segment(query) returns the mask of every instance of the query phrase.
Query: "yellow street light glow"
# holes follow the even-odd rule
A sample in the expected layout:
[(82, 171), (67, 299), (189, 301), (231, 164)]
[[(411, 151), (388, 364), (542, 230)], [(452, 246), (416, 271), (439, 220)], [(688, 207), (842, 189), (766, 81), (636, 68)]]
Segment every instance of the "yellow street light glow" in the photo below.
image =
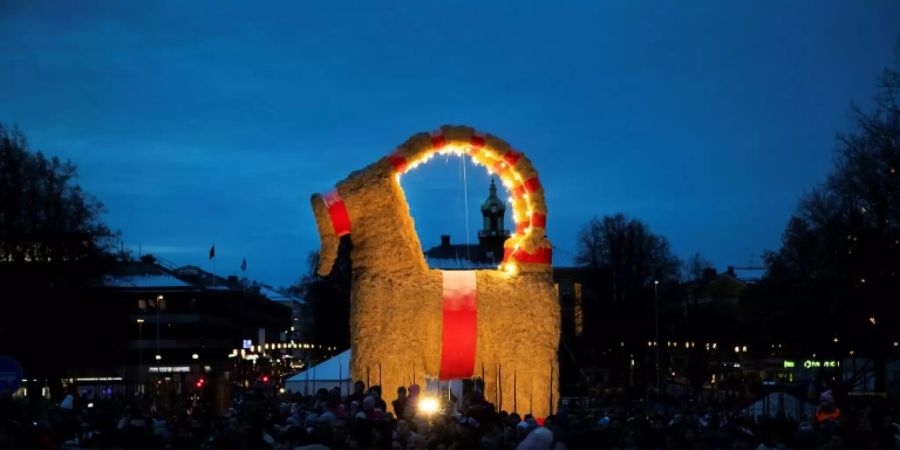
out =
[(419, 411), (424, 413), (427, 415), (431, 415), (437, 412), (439, 408), (439, 403), (434, 397), (426, 396), (421, 399), (418, 404)]

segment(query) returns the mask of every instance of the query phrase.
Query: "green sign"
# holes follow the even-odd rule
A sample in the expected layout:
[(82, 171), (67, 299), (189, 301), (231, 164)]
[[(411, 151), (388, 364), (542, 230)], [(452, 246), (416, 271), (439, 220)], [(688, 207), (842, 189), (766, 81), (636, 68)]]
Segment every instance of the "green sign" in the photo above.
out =
[[(818, 368), (836, 368), (840, 367), (840, 362), (835, 360), (804, 360), (801, 366), (807, 369)], [(796, 362), (792, 360), (783, 360), (783, 368), (796, 368)]]
[[(835, 368), (840, 367), (840, 362), (835, 360), (804, 360), (801, 366), (807, 369), (818, 368)], [(783, 360), (783, 368), (796, 368), (796, 362), (792, 360)]]

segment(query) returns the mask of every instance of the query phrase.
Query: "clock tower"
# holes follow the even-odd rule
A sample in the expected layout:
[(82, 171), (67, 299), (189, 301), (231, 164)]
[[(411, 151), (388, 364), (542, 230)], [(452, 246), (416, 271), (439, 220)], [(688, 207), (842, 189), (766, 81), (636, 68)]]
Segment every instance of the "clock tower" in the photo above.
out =
[(502, 260), (503, 256), (503, 243), (509, 237), (509, 233), (504, 227), (505, 205), (497, 196), (497, 190), (494, 179), (492, 177), (489, 191), (489, 195), (482, 205), (481, 210), (483, 218), (483, 228), (479, 232), (479, 252), (482, 260), (494, 262), (499, 264)]

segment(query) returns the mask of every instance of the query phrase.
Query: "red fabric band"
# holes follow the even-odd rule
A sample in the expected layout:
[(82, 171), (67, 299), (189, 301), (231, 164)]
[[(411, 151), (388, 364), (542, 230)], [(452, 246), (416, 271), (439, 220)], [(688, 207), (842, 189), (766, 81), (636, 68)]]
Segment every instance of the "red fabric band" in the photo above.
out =
[(546, 228), (546, 214), (540, 213), (533, 213), (531, 219), (531, 223), (532, 227)]
[(525, 192), (525, 188), (521, 185), (516, 187), (512, 189), (511, 195), (514, 199), (518, 199), (522, 197), (523, 196)]
[(470, 147), (473, 149), (479, 149), (483, 147), (485, 143), (485, 134), (480, 132), (476, 131), (472, 137), (470, 141)]
[(434, 149), (441, 149), (446, 145), (446, 141), (442, 132), (442, 130), (438, 129), (430, 133), (431, 142)]
[(398, 150), (396, 150), (387, 157), (393, 166), (395, 172), (399, 173), (403, 173), (407, 170), (408, 164), (406, 158), (400, 155)]
[(336, 188), (322, 195), (323, 200), (327, 208), (330, 219), (333, 226), (334, 232), (337, 238), (351, 233), (351, 222), (345, 204)]
[(439, 379), (445, 380), (471, 377), (474, 372), (477, 332), (477, 292), (475, 271), (442, 271), (443, 285), (443, 324), (441, 358)]
[(517, 152), (511, 149), (503, 156), (504, 163), (505, 162), (510, 166), (514, 166), (521, 157), (523, 153)]
[(508, 248), (504, 249), (504, 263), (511, 259), (521, 263), (546, 264), (550, 264), (552, 260), (552, 249), (548, 247), (542, 247), (531, 253), (527, 252), (521, 249), (517, 250), (510, 249)]
[(540, 182), (537, 176), (536, 176), (524, 181), (523, 185), (525, 189), (529, 194), (541, 188)]

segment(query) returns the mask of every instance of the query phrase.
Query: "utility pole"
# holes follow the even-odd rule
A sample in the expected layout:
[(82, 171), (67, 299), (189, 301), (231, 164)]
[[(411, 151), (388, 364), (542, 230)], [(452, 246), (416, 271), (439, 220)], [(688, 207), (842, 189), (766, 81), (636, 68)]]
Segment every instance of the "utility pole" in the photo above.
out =
[(141, 390), (143, 390), (143, 380), (144, 376), (143, 359), (143, 335), (142, 331), (144, 320), (143, 318), (136, 319), (138, 327), (138, 337), (139, 359), (138, 373), (136, 379), (137, 383), (141, 386)]
[(655, 356), (656, 364), (655, 362), (656, 370), (656, 388), (658, 395), (660, 392), (661, 385), (660, 348), (659, 323), (659, 307), (658, 290), (659, 280), (654, 280), (654, 306), (655, 328)]
[(155, 359), (157, 362), (157, 371), (158, 369), (162, 358), (160, 351), (160, 311), (164, 298), (162, 295), (158, 295), (157, 298), (155, 311), (156, 315), (156, 352)]

